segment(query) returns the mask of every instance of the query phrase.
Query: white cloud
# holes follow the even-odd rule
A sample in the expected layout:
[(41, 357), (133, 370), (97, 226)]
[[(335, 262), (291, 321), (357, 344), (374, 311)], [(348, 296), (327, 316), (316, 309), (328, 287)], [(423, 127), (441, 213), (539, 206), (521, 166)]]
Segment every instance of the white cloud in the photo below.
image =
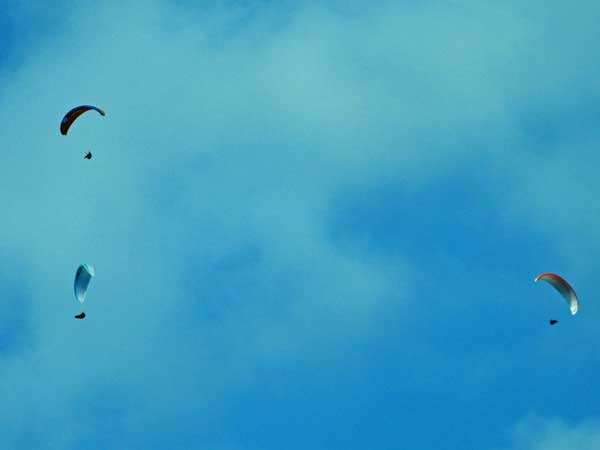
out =
[[(293, 38), (272, 38), (260, 33), (232, 38), (211, 33), (211, 26), (188, 27), (169, 34), (171, 12), (158, 2), (142, 11), (124, 8), (73, 11), (63, 30), (32, 49), (30, 59), (15, 74), (7, 74), (0, 123), (9, 149), (3, 154), (4, 188), (0, 194), (7, 215), (0, 229), (2, 240), (27, 261), (32, 287), (32, 348), (5, 366), (11, 384), (4, 387), (4, 399), (14, 406), (2, 416), (9, 436), (21, 436), (28, 431), (27, 416), (40, 425), (31, 431), (34, 448), (42, 438), (56, 448), (66, 448), (84, 438), (98, 439), (106, 428), (89, 425), (89, 416), (76, 410), (94, 392), (113, 395), (119, 408), (114, 427), (145, 428), (148, 417), (137, 421), (136, 410), (155, 416), (171, 415), (167, 405), (176, 402), (179, 415), (203, 409), (229, 385), (252, 382), (255, 367), (311, 350), (316, 340), (343, 342), (368, 332), (374, 308), (394, 284), (380, 262), (352, 258), (332, 247), (322, 235), (321, 213), (333, 189), (360, 167), (345, 155), (335, 154), (306, 128), (321, 131), (308, 106), (318, 93), (336, 82), (326, 75), (325, 64)], [(93, 263), (98, 271), (88, 295), (88, 318), (81, 323), (68, 317), (79, 311), (71, 293), (73, 271), (81, 262)], [(78, 121), (65, 138), (57, 133), (61, 114), (79, 102), (97, 104), (108, 112), (105, 118), (89, 112)], [(341, 126), (345, 91), (332, 91), (321, 120), (330, 120), (333, 128)], [(260, 259), (240, 268), (213, 268), (247, 247), (258, 249)], [(214, 323), (205, 315), (204, 305), (237, 295), (236, 303)], [(217, 271), (220, 277), (243, 278), (232, 295), (205, 275)], [(297, 80), (301, 66), (294, 58), (306, 58), (311, 77)], [(81, 154), (91, 148), (95, 159), (85, 162)], [(69, 429), (52, 425), (47, 418), (69, 425)], [(303, 89), (314, 98), (308, 100), (295, 91)], [(193, 282), (197, 277), (207, 281), (203, 286)]]
[(560, 418), (551, 418), (535, 416), (531, 416), (520, 422), (515, 428), (513, 436), (512, 450), (591, 450), (600, 448), (600, 422), (596, 419), (591, 419), (579, 421), (566, 421)]

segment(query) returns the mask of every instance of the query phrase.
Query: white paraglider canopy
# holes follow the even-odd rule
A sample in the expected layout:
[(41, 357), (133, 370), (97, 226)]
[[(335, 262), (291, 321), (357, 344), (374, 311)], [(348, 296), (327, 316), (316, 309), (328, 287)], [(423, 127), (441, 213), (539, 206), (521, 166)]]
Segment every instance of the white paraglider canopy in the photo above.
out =
[(78, 301), (83, 304), (84, 303), (87, 291), (91, 278), (95, 276), (95, 272), (93, 266), (87, 264), (79, 265), (75, 275), (74, 286), (74, 290), (75, 296)]

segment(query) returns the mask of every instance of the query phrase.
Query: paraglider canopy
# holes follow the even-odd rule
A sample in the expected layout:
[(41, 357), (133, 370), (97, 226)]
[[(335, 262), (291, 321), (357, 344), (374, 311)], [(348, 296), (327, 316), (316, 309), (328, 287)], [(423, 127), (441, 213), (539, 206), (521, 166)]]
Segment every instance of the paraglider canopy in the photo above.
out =
[(95, 276), (95, 272), (93, 266), (86, 264), (82, 264), (84, 265), (80, 265), (76, 272), (75, 276), (74, 285), (74, 290), (75, 296), (78, 301), (83, 304), (91, 278)]
[(552, 285), (563, 297), (566, 301), (570, 308), (571, 314), (574, 315), (578, 312), (579, 306), (579, 302), (577, 296), (575, 292), (568, 282), (563, 278), (553, 273), (543, 273), (536, 277), (534, 281), (537, 282), (541, 280), (545, 281)]
[(60, 131), (62, 135), (67, 135), (68, 130), (77, 118), (84, 113), (91, 110), (95, 110), (103, 116), (105, 116), (105, 111), (97, 107), (89, 105), (82, 105), (74, 108), (67, 112), (63, 118), (60, 125)]

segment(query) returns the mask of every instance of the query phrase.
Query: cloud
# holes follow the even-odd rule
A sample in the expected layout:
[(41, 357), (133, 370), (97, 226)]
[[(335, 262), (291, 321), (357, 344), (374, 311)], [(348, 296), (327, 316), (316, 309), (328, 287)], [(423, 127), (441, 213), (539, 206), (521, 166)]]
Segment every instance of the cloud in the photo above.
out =
[[(216, 23), (173, 30), (170, 19), (185, 20), (161, 3), (153, 3), (144, 12), (103, 6), (93, 10), (70, 9), (61, 32), (31, 48), (28, 60), (14, 72), (7, 72), (0, 123), (8, 142), (3, 162), (6, 188), (0, 195), (8, 213), (0, 232), (9, 249), (26, 261), (24, 289), (30, 295), (33, 335), (30, 352), (6, 371), (14, 385), (4, 391), (6, 402), (14, 406), (3, 417), (6, 441), (37, 448), (44, 442), (56, 448), (123, 444), (123, 429), (133, 433), (129, 449), (141, 444), (137, 435), (155, 419), (182, 431), (181, 418), (206, 410), (232, 384), (252, 383), (256, 369), (309, 351), (320, 342), (345, 346), (368, 331), (379, 303), (390, 296), (391, 275), (378, 260), (356, 259), (337, 250), (322, 234), (322, 212), (333, 189), (360, 165), (322, 144), (337, 138), (347, 85), (329, 94), (317, 112), (333, 132), (322, 132), (309, 104), (335, 80), (322, 56), (316, 57), (297, 41), (298, 31), (268, 39), (261, 19), (244, 34), (231, 37), (211, 30), (236, 17), (216, 16)], [(70, 319), (78, 307), (72, 298), (71, 285), (75, 267), (86, 261), (98, 268), (88, 294), (87, 319), (81, 322)], [(60, 116), (79, 102), (97, 104), (107, 110), (107, 117), (89, 114), (79, 120), (66, 138), (57, 133)], [(292, 72), (302, 67), (295, 58), (305, 59), (308, 79)], [(81, 154), (91, 148), (94, 160), (84, 161)], [(27, 416), (38, 425), (32, 428), (22, 419)]]
[(513, 436), (513, 445), (511, 448), (517, 450), (556, 450), (568, 448), (575, 450), (586, 450), (596, 448), (600, 445), (600, 422), (596, 419), (589, 419), (578, 421), (567, 421), (558, 417), (553, 418), (536, 416), (530, 416), (519, 423), (515, 428)]

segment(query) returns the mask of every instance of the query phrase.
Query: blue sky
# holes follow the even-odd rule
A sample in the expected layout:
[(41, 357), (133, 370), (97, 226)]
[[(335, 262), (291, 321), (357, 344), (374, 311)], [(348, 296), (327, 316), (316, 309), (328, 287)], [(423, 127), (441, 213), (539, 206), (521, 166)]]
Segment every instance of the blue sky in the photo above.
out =
[[(213, 1), (202, 4), (151, 0), (141, 8), (133, 2), (55, 3), (0, 2), (0, 133), (2, 137), (0, 199), (4, 212), (0, 228), (0, 394), (0, 442), (5, 449), (120, 449), (293, 450), (370, 449), (585, 450), (600, 447), (598, 320), (600, 310), (595, 295), (600, 219), (597, 206), (600, 132), (600, 61), (596, 58), (598, 2), (493, 2), (489, 1), (321, 2)], [(582, 310), (575, 318), (550, 286), (533, 284), (533, 277), (547, 270), (565, 275), (579, 292)], [(96, 267), (83, 322), (72, 319), (79, 307), (72, 293), (73, 272), (84, 261)], [(83, 115), (65, 138), (57, 131), (61, 117), (72, 106), (91, 103), (106, 109), (107, 116)]]

